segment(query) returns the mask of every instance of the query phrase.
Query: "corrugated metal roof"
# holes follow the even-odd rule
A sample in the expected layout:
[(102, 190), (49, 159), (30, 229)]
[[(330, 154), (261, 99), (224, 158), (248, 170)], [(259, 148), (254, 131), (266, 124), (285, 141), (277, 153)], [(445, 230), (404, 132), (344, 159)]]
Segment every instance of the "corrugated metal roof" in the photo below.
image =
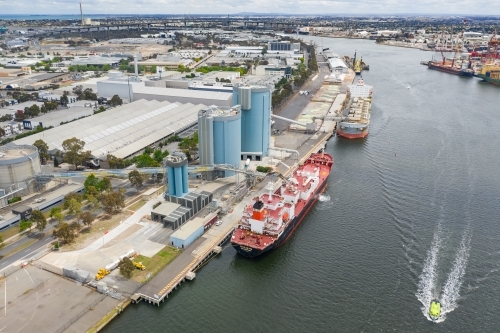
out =
[(85, 141), (85, 150), (90, 150), (95, 157), (105, 157), (108, 153), (120, 158), (125, 158), (168, 135), (179, 131), (196, 123), (198, 112), (207, 106), (200, 104), (199, 105), (164, 102), (140, 100), (88, 117), (39, 133), (15, 141), (16, 144), (32, 144), (38, 139), (44, 140), (49, 146), (49, 151), (55, 148), (62, 149), (62, 141), (74, 137)]
[(138, 86), (133, 88), (133, 92), (139, 94), (170, 96), (179, 97), (204, 99), (221, 100), (225, 101), (232, 98), (232, 93), (226, 92), (219, 92), (199, 90), (182, 89), (178, 89), (157, 87), (148, 87)]
[(169, 215), (177, 209), (181, 205), (169, 202), (165, 202), (160, 205), (153, 210), (152, 213), (158, 214), (160, 215), (167, 216)]
[(200, 218), (196, 218), (190, 221), (189, 221), (184, 224), (171, 235), (170, 237), (179, 239), (184, 240), (185, 240), (200, 228), (204, 228), (204, 220)]

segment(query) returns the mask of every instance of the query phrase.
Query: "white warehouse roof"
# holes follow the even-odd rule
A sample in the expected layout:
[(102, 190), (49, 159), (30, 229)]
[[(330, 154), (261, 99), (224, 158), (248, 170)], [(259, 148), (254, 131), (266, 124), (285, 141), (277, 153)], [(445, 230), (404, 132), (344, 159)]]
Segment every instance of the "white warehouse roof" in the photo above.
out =
[(332, 68), (339, 68), (339, 67), (343, 68), (347, 68), (347, 66), (343, 60), (339, 58), (329, 58), (328, 61), (331, 69)]
[(62, 151), (62, 142), (67, 139), (75, 137), (86, 142), (84, 150), (91, 150), (93, 157), (104, 158), (108, 153), (120, 158), (125, 158), (134, 154), (149, 145), (171, 134), (180, 132), (196, 123), (198, 112), (207, 107), (201, 104), (197, 105), (153, 101), (139, 100), (134, 102), (88, 117), (14, 141), (17, 144), (32, 144), (38, 139), (44, 140), (51, 150), (56, 148)]
[(148, 87), (137, 85), (133, 87), (133, 99), (136, 100), (143, 99), (147, 100), (168, 101), (173, 102), (188, 103), (212, 105), (227, 107), (232, 107), (232, 92), (222, 92), (198, 90), (180, 89), (157, 87)]

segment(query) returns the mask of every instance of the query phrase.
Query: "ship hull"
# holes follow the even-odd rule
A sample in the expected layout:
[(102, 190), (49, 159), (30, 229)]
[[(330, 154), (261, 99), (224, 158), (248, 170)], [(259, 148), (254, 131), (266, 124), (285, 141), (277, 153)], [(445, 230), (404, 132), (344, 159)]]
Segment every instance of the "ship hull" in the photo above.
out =
[(367, 136), (369, 132), (368, 127), (368, 125), (367, 125), (363, 127), (355, 126), (357, 127), (350, 127), (341, 123), (337, 130), (337, 135), (345, 138), (352, 139), (356, 139), (363, 138)]
[(434, 64), (433, 65), (430, 61), (428, 64), (428, 68), (431, 69), (436, 70), (447, 73), (460, 76), (468, 77), (472, 77), (474, 74), (471, 72), (467, 72), (459, 70), (452, 69), (452, 68)]
[(328, 178), (327, 177), (314, 193), (312, 197), (304, 207), (299, 215), (296, 216), (283, 232), (279, 238), (274, 242), (265, 248), (263, 249), (257, 249), (244, 246), (234, 243), (231, 244), (239, 254), (245, 257), (251, 258), (259, 256), (276, 248), (285, 243), (295, 230), (300, 224), (309, 211), (314, 205), (318, 199), (320, 194), (325, 190), (327, 183)]
[(491, 84), (500, 86), (500, 79), (494, 79), (485, 75), (481, 74), (479, 74), (476, 76), (482, 79), (482, 80)]

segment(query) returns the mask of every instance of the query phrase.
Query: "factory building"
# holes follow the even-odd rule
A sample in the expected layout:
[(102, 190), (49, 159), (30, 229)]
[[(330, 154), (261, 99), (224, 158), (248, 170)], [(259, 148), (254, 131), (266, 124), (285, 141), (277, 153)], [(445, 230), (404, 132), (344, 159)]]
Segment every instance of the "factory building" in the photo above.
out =
[(16, 140), (15, 144), (33, 144), (36, 140), (41, 139), (47, 143), (50, 150), (58, 149), (62, 151), (62, 141), (74, 137), (85, 142), (84, 150), (89, 150), (94, 158), (104, 160), (109, 153), (118, 158), (126, 158), (140, 152), (145, 148), (161, 141), (175, 133), (179, 133), (197, 124), (198, 111), (207, 107), (203, 103), (199, 105), (139, 100), (138, 101), (120, 106), (95, 115), (76, 120), (67, 124)]
[(260, 86), (240, 86), (234, 87), (233, 94), (233, 104), (241, 106), (241, 160), (250, 159), (260, 161), (264, 157), (268, 156), (268, 150), (270, 138), (271, 116), (271, 88)]
[(41, 169), (38, 151), (36, 147), (29, 145), (15, 145), (11, 143), (0, 147), (0, 207), (6, 206), (8, 197), (9, 198), (26, 194), (33, 189), (35, 175), (40, 173)]
[[(224, 164), (239, 168), (241, 153), (241, 129), (242, 125), (241, 120), (242, 114), (239, 106), (226, 109), (212, 106), (199, 111), (198, 118), (198, 127), (199, 147), (200, 165)], [(207, 179), (212, 180), (219, 177), (226, 177), (234, 175), (234, 172), (217, 170), (208, 173)]]
[(188, 103), (210, 105), (215, 105), (221, 107), (228, 107), (232, 106), (232, 93), (228, 92), (206, 91), (200, 90), (180, 89), (164, 88), (139, 86), (133, 87), (133, 100), (143, 99), (148, 100), (167, 101), (172, 102)]

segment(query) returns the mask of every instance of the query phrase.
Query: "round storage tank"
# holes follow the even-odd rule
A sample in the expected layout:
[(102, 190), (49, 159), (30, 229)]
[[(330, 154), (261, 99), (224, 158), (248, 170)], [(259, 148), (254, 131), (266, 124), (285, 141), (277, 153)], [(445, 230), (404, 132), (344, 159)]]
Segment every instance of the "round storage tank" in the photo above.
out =
[(271, 90), (266, 87), (257, 87), (253, 86), (247, 87), (235, 87), (233, 93), (233, 103), (241, 105), (242, 112), (241, 126), (241, 154), (242, 159), (262, 160), (262, 157), (268, 156), (268, 150), (270, 138), (271, 116)]
[[(213, 131), (214, 145), (214, 164), (228, 164), (237, 168), (239, 168), (241, 157), (241, 111), (237, 109), (233, 109), (231, 112), (225, 113), (214, 117), (213, 125), (214, 127)], [(225, 171), (225, 175), (226, 177), (234, 175), (235, 172)]]
[[(26, 187), (35, 176), (37, 174), (41, 173), (40, 161), (37, 148), (30, 145), (8, 145), (0, 147), (0, 189), (5, 189), (7, 193), (19, 188)], [(31, 182), (32, 185), (35, 182)]]

